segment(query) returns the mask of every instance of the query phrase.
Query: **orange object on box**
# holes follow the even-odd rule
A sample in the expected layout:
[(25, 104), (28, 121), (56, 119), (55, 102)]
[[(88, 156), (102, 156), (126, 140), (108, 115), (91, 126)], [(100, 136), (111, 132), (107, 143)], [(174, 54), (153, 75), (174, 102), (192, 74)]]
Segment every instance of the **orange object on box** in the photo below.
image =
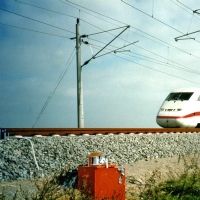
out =
[(92, 154), (92, 155), (93, 156), (89, 156), (89, 162), (87, 166), (79, 166), (78, 169), (78, 189), (83, 190), (89, 194), (92, 198), (94, 200), (105, 200), (103, 199), (110, 200), (125, 200), (125, 176), (118, 169), (116, 165), (100, 164), (97, 163), (99, 162), (95, 162), (95, 164), (91, 163), (91, 157), (95, 160), (96, 155)]

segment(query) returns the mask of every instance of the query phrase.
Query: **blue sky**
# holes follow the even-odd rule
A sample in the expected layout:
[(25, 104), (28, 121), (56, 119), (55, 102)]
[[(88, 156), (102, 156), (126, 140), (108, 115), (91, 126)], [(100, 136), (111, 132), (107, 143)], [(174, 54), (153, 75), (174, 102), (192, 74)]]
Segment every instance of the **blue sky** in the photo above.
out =
[[(75, 29), (76, 19), (80, 17), (80, 34), (91, 34), (121, 27), (125, 25), (132, 26), (112, 43), (103, 53), (136, 41), (137, 43), (126, 48), (124, 52), (106, 55), (93, 60), (83, 68), (84, 111), (85, 117), (85, 127), (158, 127), (155, 120), (160, 105), (170, 91), (176, 88), (193, 87), (198, 87), (199, 83), (200, 43), (199, 33), (190, 35), (194, 39), (181, 40), (177, 42), (173, 39), (184, 34), (199, 30), (200, 24), (200, 16), (192, 12), (200, 7), (195, 0), (123, 0), (83, 0), (0, 0), (0, 89), (1, 93), (0, 104), (0, 127), (77, 127), (76, 88), (76, 70), (75, 41), (70, 38), (75, 36)], [(117, 30), (91, 36), (85, 39), (90, 45), (81, 44), (82, 64), (122, 30)]]

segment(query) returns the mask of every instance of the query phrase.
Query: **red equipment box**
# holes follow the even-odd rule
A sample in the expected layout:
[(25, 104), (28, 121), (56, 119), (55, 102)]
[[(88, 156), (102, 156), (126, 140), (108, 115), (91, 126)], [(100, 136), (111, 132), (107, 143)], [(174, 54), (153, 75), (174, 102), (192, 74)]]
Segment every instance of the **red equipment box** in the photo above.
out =
[[(125, 177), (123, 173), (121, 173), (120, 169), (119, 171), (116, 165), (107, 165), (109, 164), (104, 165), (96, 163), (95, 165), (89, 162), (87, 166), (79, 166), (78, 169), (78, 189), (82, 190), (86, 192), (95, 200), (125, 200)], [(88, 159), (91, 160), (91, 157)]]

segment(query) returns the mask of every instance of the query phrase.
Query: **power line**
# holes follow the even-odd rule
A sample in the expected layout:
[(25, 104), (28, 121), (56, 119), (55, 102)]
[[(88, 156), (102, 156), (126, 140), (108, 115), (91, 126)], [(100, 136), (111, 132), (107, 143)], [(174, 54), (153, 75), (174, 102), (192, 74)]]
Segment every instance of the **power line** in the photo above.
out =
[(179, 1), (180, 0), (176, 0), (177, 2), (176, 4), (175, 0), (170, 0), (179, 7), (186, 11), (188, 13), (193, 15), (191, 16), (195, 16), (198, 20), (200, 19), (198, 15), (194, 15), (195, 13), (198, 14), (198, 10), (200, 9), (194, 10), (185, 4)]
[[(162, 43), (164, 45), (166, 45), (166, 47), (171, 47), (177, 50), (190, 56), (192, 56), (196, 58), (200, 59), (200, 56), (195, 55), (190, 52), (189, 52), (186, 50), (173, 45), (157, 37), (146, 32), (145, 31), (138, 28), (132, 25), (131, 24), (131, 28), (132, 28), (138, 31), (143, 34), (147, 35), (148, 36), (152, 38), (148, 38), (143, 35), (144, 38), (150, 39), (154, 41)], [(91, 12), (104, 17), (111, 20), (124, 25), (126, 25), (128, 24), (124, 22), (108, 16), (98, 12), (92, 10), (78, 4), (70, 1), (69, 0), (65, 0), (65, 2), (64, 2), (60, 0), (61, 2), (73, 7), (77, 9), (79, 9), (74, 6), (81, 7), (80, 8), (84, 9), (83, 13), (84, 12), (90, 15), (99, 19), (108, 23), (112, 24), (114, 23), (109, 22), (104, 19), (102, 19), (85, 11), (86, 10), (90, 11)], [(95, 27), (97, 27), (96, 24)], [(198, 42), (197, 39), (196, 41)], [(75, 5), (73, 6), (71, 5)], [(92, 25), (91, 23), (90, 25)], [(115, 23), (114, 25), (116, 25)]]
[(131, 27), (129, 26), (124, 26), (126, 27), (119, 27), (124, 29), (123, 30), (109, 42), (100, 50), (96, 53), (95, 52), (95, 56), (94, 54), (91, 58), (84, 62), (84, 63), (81, 67), (85, 66), (86, 65), (93, 59), (97, 58), (97, 55), (101, 52), (108, 46), (117, 38), (125, 31), (129, 28)]
[(170, 59), (166, 58), (165, 57), (160, 55), (160, 54), (153, 52), (145, 48), (138, 45), (134, 45), (137, 47), (144, 50), (145, 51), (157, 56), (167, 61), (171, 61), (170, 62), (182, 67), (186, 69), (190, 69), (184, 65), (174, 61)]
[(176, 2), (174, 1), (176, 0), (169, 0), (177, 6), (184, 10), (186, 12), (190, 14), (191, 14), (191, 12), (187, 10), (187, 9), (180, 5)]
[(104, 30), (100, 32), (90, 34), (84, 35), (81, 36), (84, 37), (82, 36), (87, 37), (99, 34), (104, 33), (105, 33), (116, 30), (123, 28), (130, 28), (130, 26), (122, 26), (124, 27), (119, 27), (107, 30)]
[[(74, 19), (78, 18), (77, 17), (64, 13), (60, 12), (50, 9), (45, 8), (40, 6), (38, 6), (34, 4), (29, 3), (24, 1), (19, 0), (15, 0), (15, 2), (26, 5), (38, 8), (49, 12), (61, 15), (68, 17), (70, 17)], [(97, 28), (98, 27), (98, 29), (101, 29), (97, 26), (96, 26), (90, 23), (86, 20), (85, 21), (82, 17), (81, 20), (82, 21), (92, 26)], [(103, 30), (102, 28), (101, 30)]]
[[(140, 9), (136, 7), (131, 4), (128, 3), (123, 0), (121, 0), (122, 2), (134, 9), (138, 11), (151, 18), (157, 21), (170, 28), (182, 34), (185, 34), (183, 32), (174, 27), (159, 19), (154, 17)], [(196, 40), (195, 41), (199, 43), (200, 43), (200, 41)]]
[[(192, 13), (192, 17), (190, 21), (189, 28), (191, 25), (192, 21), (194, 14), (194, 13), (198, 13), (197, 10), (194, 10), (190, 8), (190, 7), (183, 3), (178, 0), (177, 1), (179, 4), (176, 3), (171, 0), (173, 3), (174, 3), (178, 6), (185, 10), (186, 12), (191, 13), (187, 10), (190, 10)], [(187, 33), (182, 35), (175, 38), (175, 41), (184, 40), (192, 39), (195, 40), (195, 38), (191, 37), (186, 37), (196, 33), (200, 32), (200, 30), (198, 30), (196, 31), (190, 32), (190, 34), (187, 30)]]
[(60, 0), (62, 3), (67, 3), (67, 2), (71, 4), (82, 8), (90, 11), (91, 12), (95, 13), (99, 15), (107, 18), (117, 22), (124, 25), (128, 25), (129, 24), (120, 21), (111, 17), (105, 15), (99, 12), (95, 11), (92, 10), (86, 7), (80, 5), (76, 3), (72, 2), (68, 0), (64, 0), (66, 1), (64, 2)]
[[(150, 49), (147, 49), (138, 45), (135, 45), (135, 47), (139, 48), (147, 52), (152, 54), (165, 60), (166, 60), (167, 63), (166, 64), (168, 63), (169, 66), (171, 64), (167, 62), (169, 62), (174, 63), (171, 66), (178, 68), (185, 71), (190, 72), (188, 73), (200, 74), (200, 72), (196, 70), (192, 70), (186, 66), (177, 62), (174, 61), (159, 54), (149, 50)], [(102, 44), (106, 44), (105, 43), (95, 39), (89, 39), (97, 42), (98, 42)], [(150, 57), (147, 58), (158, 61), (157, 59)], [(119, 48), (113, 45), (110, 45), (114, 48)], [(146, 57), (148, 56), (141, 55), (140, 56)], [(164, 62), (160, 61), (158, 62), (162, 62), (162, 63)], [(92, 45), (94, 45), (93, 43)]]
[(50, 101), (53, 97), (58, 87), (66, 74), (69, 68), (70, 67), (73, 60), (73, 58), (75, 54), (75, 48), (74, 48), (65, 65), (66, 66), (66, 70), (65, 68), (64, 72), (61, 73), (56, 84), (56, 85), (53, 90), (48, 96), (38, 115), (36, 118), (35, 122), (33, 123), (32, 128), (34, 128), (40, 119), (42, 115), (47, 107)]
[[(40, 7), (34, 5), (35, 7), (38, 7), (38, 8), (45, 9), (45, 10), (50, 11), (49, 9), (47, 9)], [(114, 18), (109, 18), (113, 20), (118, 21), (118, 22), (123, 23), (120, 21), (119, 20), (116, 20)], [(97, 12), (95, 12), (105, 17), (108, 17), (102, 14)], [(148, 34), (147, 33), (141, 30), (138, 29), (139, 31), (142, 31), (143, 33)], [(52, 12), (54, 12), (58, 14), (56, 11), (53, 11), (51, 10)], [(151, 37), (154, 37), (154, 36), (150, 35)], [(161, 40), (161, 42), (166, 42)], [(68, 2), (72, 3), (72, 2), (69, 1)], [(160, 40), (160, 39), (155, 37), (157, 39), (159, 39)], [(81, 6), (77, 4), (76, 5)], [(90, 11), (93, 11), (89, 9)], [(74, 18), (73, 16), (70, 16)], [(192, 55), (189, 53), (189, 55)], [(85, 7), (83, 7), (85, 9)], [(59, 14), (61, 14), (60, 12)], [(165, 58), (163, 57), (163, 58)], [(73, 3), (74, 4), (74, 3)], [(32, 5), (33, 6), (33, 5)], [(94, 11), (93, 12), (94, 12)], [(16, 14), (16, 13), (15, 14)], [(86, 21), (86, 20), (85, 20)], [(125, 23), (124, 23), (125, 24)], [(96, 26), (97, 27), (97, 26)], [(46, 34), (46, 33), (45, 33)], [(173, 47), (174, 47), (174, 46)], [(175, 47), (176, 48), (176, 47)], [(166, 59), (166, 58), (165, 59)]]
[(176, 0), (177, 2), (187, 9), (193, 12), (193, 10), (189, 7), (183, 3), (178, 0)]
[[(190, 11), (189, 10), (188, 12), (188, 8), (185, 8), (182, 4), (181, 2), (173, 0), (169, 0), (178, 7), (180, 8), (191, 15), (190, 21), (187, 29), (187, 34), (189, 32), (191, 25), (193, 21), (193, 18), (196, 17), (197, 19), (197, 16), (193, 14), (196, 12), (191, 9), (189, 9)], [(199, 21), (199, 18), (198, 19)]]
[(45, 35), (57, 37), (62, 38), (71, 39), (68, 37), (63, 35), (59, 35), (54, 33), (50, 33), (41, 31), (28, 28), (18, 26), (4, 23), (0, 22), (1, 25), (8, 26), (12, 28), (20, 29), (21, 30), (28, 31), (41, 34), (45, 34)]
[(76, 19), (76, 17), (68, 14), (57, 11), (50, 9), (46, 9), (48, 8), (43, 7), (30, 3), (20, 0), (15, 0), (15, 2), (29, 6), (41, 9), (52, 13), (61, 15), (75, 19)]
[(196, 58), (200, 59), (200, 56), (195, 55), (190, 52), (187, 51), (183, 49), (173, 45), (165, 41), (158, 38), (157, 37), (150, 34), (138, 28), (134, 27), (131, 25), (131, 27), (140, 32), (144, 34), (149, 36), (150, 37), (154, 39), (147, 38), (146, 36), (142, 36), (153, 41), (160, 42), (167, 47), (171, 47), (177, 50), (190, 56), (192, 56)]
[[(130, 51), (130, 53), (127, 53), (121, 52), (122, 54), (132, 58), (141, 58), (141, 56), (143, 60), (147, 60), (148, 61), (156, 64), (160, 64), (171, 68), (183, 71), (194, 74), (199, 75), (200, 75), (200, 72), (196, 70), (193, 70), (183, 65), (166, 58), (158, 54), (155, 54), (158, 56), (163, 59), (167, 61), (168, 62), (164, 62), (160, 60), (147, 56), (133, 52)], [(101, 46), (95, 45), (90, 43), (90, 45), (91, 45), (98, 48), (102, 48)], [(110, 52), (114, 52), (112, 51), (114, 50), (110, 49), (109, 48)], [(133, 54), (137, 55), (135, 56), (131, 55)], [(117, 48), (116, 46), (115, 48)], [(147, 49), (146, 51), (148, 51)], [(153, 53), (152, 51), (151, 53)], [(107, 54), (106, 52), (105, 54)]]
[(175, 75), (161, 70), (160, 69), (156, 69), (152, 67), (145, 65), (129, 59), (115, 54), (113, 55), (129, 62), (131, 62), (143, 67), (152, 70), (150, 71), (155, 71), (166, 75), (168, 76), (177, 78), (191, 83), (199, 84), (200, 82), (191, 81), (191, 80), (184, 78), (180, 76)]
[[(37, 8), (53, 13), (61, 15), (68, 17), (70, 17), (74, 19), (78, 18), (77, 17), (70, 15), (69, 15), (65, 13), (60, 12), (50, 9), (45, 8), (40, 6), (38, 6), (34, 4), (29, 3), (24, 1), (19, 0), (15, 0), (15, 2), (26, 5)], [(81, 20), (82, 21), (90, 25), (99, 29), (100, 31), (101, 29), (103, 34), (103, 32), (107, 32), (111, 30), (105, 31), (99, 27), (94, 25), (94, 24), (89, 23), (88, 21), (83, 19), (82, 17)], [(91, 34), (87, 36), (95, 35), (96, 34)], [(95, 33), (98, 34), (100, 33)]]
[(3, 8), (0, 8), (0, 10), (4, 11), (5, 12), (11, 13), (12, 14), (25, 18), (32, 21), (38, 22), (38, 23), (46, 25), (60, 30), (66, 31), (70, 33), (75, 34), (75, 33), (66, 29), (53, 25), (46, 22), (35, 19), (21, 14), (17, 13), (13, 11), (8, 10)]
[(121, 0), (123, 3), (129, 6), (138, 11), (151, 18), (157, 21), (170, 28), (180, 33), (184, 33), (183, 32), (174, 27), (170, 25), (165, 22), (163, 22), (163, 21), (159, 19), (154, 17), (155, 16), (151, 16), (151, 15), (136, 7), (131, 4), (128, 3), (123, 0)]
[(131, 62), (143, 67), (151, 70), (154, 71), (164, 74), (168, 76), (177, 78), (191, 83), (199, 84), (200, 82), (191, 81), (191, 80), (185, 78), (172, 74), (171, 74), (167, 72), (161, 71), (163, 70), (156, 69), (140, 63), (134, 61), (120, 56), (119, 55), (115, 55), (115, 56), (127, 61)]

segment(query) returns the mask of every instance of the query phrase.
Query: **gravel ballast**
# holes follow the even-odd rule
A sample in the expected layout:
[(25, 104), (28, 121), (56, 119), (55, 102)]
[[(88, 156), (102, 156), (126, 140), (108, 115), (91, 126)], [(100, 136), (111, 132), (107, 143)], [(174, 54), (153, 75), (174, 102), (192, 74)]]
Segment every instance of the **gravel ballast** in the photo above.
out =
[(87, 155), (93, 151), (99, 151), (104, 152), (110, 162), (120, 165), (128, 164), (132, 164), (139, 160), (146, 160), (171, 157), (177, 155), (183, 155), (195, 153), (200, 153), (200, 133), (194, 133), (190, 134), (186, 133), (182, 133), (180, 134), (151, 134), (143, 135), (145, 134), (131, 135), (111, 135), (81, 136), (51, 137), (45, 137), (39, 138), (35, 137), (27, 139), (21, 138), (12, 138), (4, 140), (0, 140), (0, 181), (8, 181), (28, 179), (37, 177), (46, 176), (63, 169), (63, 168), (74, 169), (79, 165), (86, 164), (87, 162)]

